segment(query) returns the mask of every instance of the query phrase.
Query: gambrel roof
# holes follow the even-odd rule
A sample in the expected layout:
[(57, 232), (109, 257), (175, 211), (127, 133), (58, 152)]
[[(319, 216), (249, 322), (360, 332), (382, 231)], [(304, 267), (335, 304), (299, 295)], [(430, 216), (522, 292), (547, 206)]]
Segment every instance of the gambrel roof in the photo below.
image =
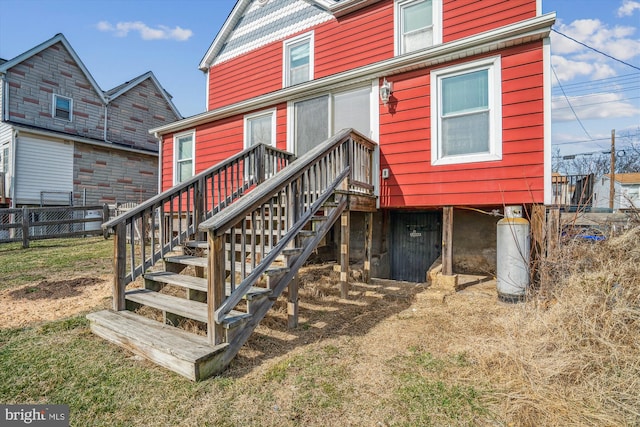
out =
[(379, 0), (238, 0), (230, 14), (200, 63), (199, 68), (204, 71), (213, 65), (230, 59), (265, 45), (357, 9), (373, 3)]
[(24, 61), (41, 52), (58, 43), (62, 44), (68, 52), (87, 79), (94, 90), (104, 103), (107, 103), (104, 94), (84, 64), (61, 32), (50, 39), (17, 56), (12, 59), (0, 64), (0, 74), (4, 74), (10, 69)]

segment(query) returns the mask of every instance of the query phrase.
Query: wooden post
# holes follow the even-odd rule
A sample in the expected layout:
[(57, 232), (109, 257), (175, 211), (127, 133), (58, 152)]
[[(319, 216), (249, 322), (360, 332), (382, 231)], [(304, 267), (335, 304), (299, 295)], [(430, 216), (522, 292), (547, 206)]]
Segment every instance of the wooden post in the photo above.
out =
[(348, 298), (348, 294), (349, 286), (348, 282), (349, 270), (349, 261), (350, 217), (350, 211), (346, 210), (341, 215), (341, 239), (340, 262), (341, 263), (340, 280), (341, 298), (346, 299)]
[(196, 230), (195, 236), (194, 236), (196, 240), (204, 240), (203, 232), (199, 231), (198, 228), (199, 224), (203, 221), (206, 215), (205, 213), (207, 208), (205, 198), (205, 178), (199, 179), (197, 184), (194, 190), (194, 217), (193, 219)]
[(547, 224), (546, 241), (547, 239), (547, 247), (546, 249), (548, 255), (555, 249), (558, 244), (560, 233), (560, 212), (559, 208), (549, 208), (549, 214)]
[(445, 206), (443, 209), (443, 218), (442, 241), (442, 275), (449, 276), (453, 275), (452, 262), (452, 250), (453, 228), (453, 207), (449, 206)]
[(610, 164), (611, 170), (610, 177), (609, 206), (610, 210), (614, 208), (615, 192), (615, 129), (611, 131), (611, 166)]
[(288, 285), (288, 303), (287, 307), (288, 321), (288, 328), (296, 328), (298, 325), (298, 314), (299, 310), (298, 297), (298, 286), (299, 282), (298, 275), (295, 275), (290, 281)]
[(209, 252), (208, 259), (208, 285), (207, 294), (208, 316), (207, 334), (210, 344), (215, 346), (222, 343), (224, 336), (224, 329), (222, 325), (215, 322), (214, 317), (215, 312), (221, 305), (224, 301), (225, 289), (225, 252), (224, 235), (215, 237), (210, 231), (208, 234)]
[(113, 290), (113, 301), (112, 306), (114, 311), (120, 311), (125, 310), (125, 287), (124, 282), (126, 267), (126, 226), (125, 222), (120, 224), (116, 225), (114, 243), (114, 267)]
[(371, 278), (371, 268), (372, 246), (373, 217), (373, 213), (368, 211), (365, 215), (365, 246), (363, 280), (365, 283), (369, 283)]
[[(109, 220), (110, 216), (110, 211), (109, 207), (106, 203), (104, 204), (103, 205), (103, 216), (102, 220), (104, 224), (106, 222)], [(107, 229), (103, 229), (103, 236), (106, 240), (109, 236), (109, 234)]]
[(29, 215), (30, 215), (27, 207), (23, 207), (22, 210), (22, 247), (24, 248), (28, 248), (29, 246)]

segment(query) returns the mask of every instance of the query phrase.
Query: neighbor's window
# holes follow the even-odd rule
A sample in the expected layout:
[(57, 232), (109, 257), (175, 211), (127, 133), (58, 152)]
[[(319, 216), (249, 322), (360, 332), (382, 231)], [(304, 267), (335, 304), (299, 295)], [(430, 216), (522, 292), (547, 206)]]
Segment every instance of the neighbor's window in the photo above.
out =
[(195, 135), (195, 131), (191, 131), (174, 136), (174, 183), (177, 184), (188, 179), (194, 175), (194, 171)]
[(442, 38), (440, 29), (441, 15), (440, 0), (405, 0), (403, 1), (396, 1), (395, 5), (396, 27), (396, 54), (402, 54), (407, 53), (428, 47), (440, 43)]
[(500, 57), (495, 57), (438, 70), (431, 71), (431, 99), (432, 165), (442, 164), (463, 163), (481, 161), (500, 160), (502, 156), (501, 125), (501, 75)]
[(56, 118), (63, 119), (68, 121), (72, 121), (72, 99), (58, 95), (53, 95), (54, 101), (54, 107), (53, 116)]
[(290, 86), (305, 82), (313, 79), (313, 33), (307, 33), (284, 42), (284, 60), (283, 71), (284, 69), (283, 84), (284, 87)]

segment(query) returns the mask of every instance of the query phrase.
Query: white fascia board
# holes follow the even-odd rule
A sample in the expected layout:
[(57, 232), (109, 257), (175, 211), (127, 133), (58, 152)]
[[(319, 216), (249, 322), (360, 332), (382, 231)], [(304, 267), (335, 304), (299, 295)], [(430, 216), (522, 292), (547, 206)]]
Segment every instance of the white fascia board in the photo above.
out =
[(11, 125), (15, 131), (17, 131), (23, 134), (31, 134), (51, 138), (53, 139), (66, 140), (80, 143), (90, 145), (126, 152), (141, 154), (153, 157), (158, 157), (158, 153), (150, 151), (137, 149), (119, 145), (99, 141), (67, 134), (63, 134), (24, 127), (12, 123)]
[(207, 51), (201, 61), (198, 68), (203, 71), (207, 70), (210, 67), (213, 60), (222, 47), (235, 26), (242, 16), (247, 7), (251, 4), (251, 0), (238, 0), (236, 4), (225, 21), (221, 29), (218, 33)]
[(551, 104), (552, 96), (551, 91), (552, 87), (551, 80), (551, 43), (549, 37), (545, 37), (543, 41), (543, 105), (544, 141), (543, 145), (544, 183), (543, 199), (545, 205), (551, 205), (553, 196), (552, 187), (552, 136), (551, 132), (552, 126), (552, 108)]
[(436, 65), (463, 58), (495, 51), (500, 49), (547, 38), (556, 17), (554, 12), (542, 16), (533, 18), (486, 32), (389, 59), (283, 89), (203, 113), (166, 125), (152, 129), (148, 132), (161, 135), (177, 131), (259, 108), (266, 108), (298, 97), (324, 93), (329, 90), (357, 83)]

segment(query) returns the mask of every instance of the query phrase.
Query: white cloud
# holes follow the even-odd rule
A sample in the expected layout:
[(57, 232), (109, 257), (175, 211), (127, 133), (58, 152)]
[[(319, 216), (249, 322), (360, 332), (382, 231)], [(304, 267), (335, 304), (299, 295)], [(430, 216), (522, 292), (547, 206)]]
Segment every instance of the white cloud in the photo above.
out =
[(151, 28), (141, 21), (123, 22), (118, 22), (115, 26), (106, 21), (101, 21), (95, 26), (99, 31), (108, 32), (114, 32), (117, 37), (126, 37), (131, 32), (138, 32), (143, 40), (155, 40), (168, 39), (180, 41), (187, 41), (193, 34), (192, 30), (182, 28), (178, 26), (171, 28), (160, 24), (157, 28)]
[[(636, 30), (636, 27), (626, 26), (616, 26), (611, 28), (605, 23), (597, 19), (581, 19), (576, 20), (569, 24), (565, 24), (560, 21), (557, 26), (558, 31), (583, 43), (591, 47), (606, 53), (618, 59), (627, 60), (640, 55), (640, 40), (632, 38)], [(552, 34), (552, 49), (554, 53), (563, 55), (570, 54), (575, 54), (589, 50), (585, 47), (559, 34)]]
[(640, 2), (631, 0), (624, 0), (622, 4), (617, 11), (618, 18), (619, 17), (629, 16), (633, 15), (634, 11), (636, 10), (640, 10)]
[[(591, 58), (587, 58), (590, 60), (571, 60), (559, 55), (552, 55), (551, 60), (553, 66), (556, 74), (561, 83), (570, 81), (579, 76), (587, 76), (593, 79), (600, 79), (615, 76), (616, 74), (615, 70), (605, 63), (597, 62)], [(555, 85), (557, 82), (554, 77), (553, 84)]]
[[(599, 119), (606, 119), (626, 117), (631, 117), (640, 115), (640, 108), (623, 99), (624, 94), (616, 93), (597, 93), (581, 96), (569, 96), (568, 99), (576, 114), (580, 120)], [(552, 99), (552, 119), (557, 122), (564, 122), (577, 120), (569, 105), (565, 96), (557, 96)]]

